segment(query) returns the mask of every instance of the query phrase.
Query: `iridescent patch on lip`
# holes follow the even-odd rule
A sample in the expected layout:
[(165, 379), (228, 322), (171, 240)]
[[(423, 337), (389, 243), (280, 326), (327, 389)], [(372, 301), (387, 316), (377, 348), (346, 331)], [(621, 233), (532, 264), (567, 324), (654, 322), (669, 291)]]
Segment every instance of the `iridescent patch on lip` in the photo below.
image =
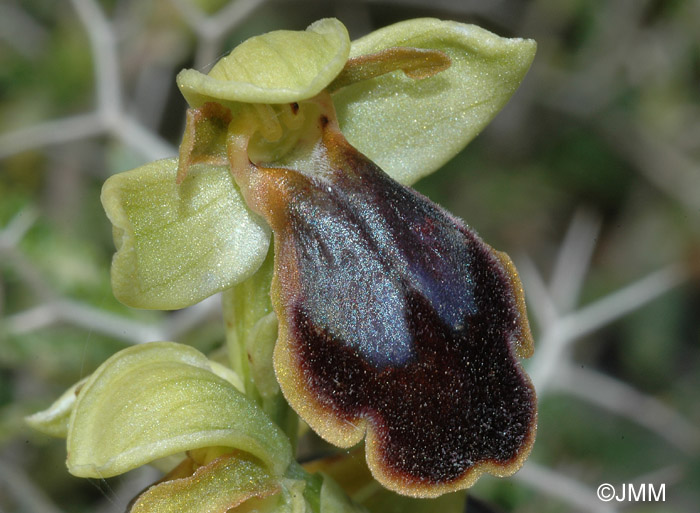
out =
[(315, 151), (317, 168), (311, 172), (253, 164), (233, 172), (250, 206), (267, 219), (275, 236), (275, 274), (271, 296), (281, 325), (275, 353), (275, 370), (284, 395), (301, 417), (328, 442), (347, 448), (366, 438), (366, 455), (374, 476), (386, 487), (407, 495), (429, 497), (470, 486), (482, 472), (508, 476), (520, 467), (534, 441), (536, 418), (536, 393), (517, 360), (533, 352), (520, 281), (508, 256), (492, 249), (458, 219), (413, 190), (396, 182), (349, 144), (338, 130), (334, 119), (325, 114), (318, 119), (322, 134)]

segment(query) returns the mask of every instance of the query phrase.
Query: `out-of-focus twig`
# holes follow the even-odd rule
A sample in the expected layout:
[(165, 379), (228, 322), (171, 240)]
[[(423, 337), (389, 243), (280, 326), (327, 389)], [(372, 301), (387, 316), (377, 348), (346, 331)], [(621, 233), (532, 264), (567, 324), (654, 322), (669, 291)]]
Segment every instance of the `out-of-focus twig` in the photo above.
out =
[(582, 484), (579, 480), (568, 477), (563, 473), (552, 470), (537, 464), (530, 460), (515, 474), (515, 479), (539, 491), (581, 511), (599, 513), (613, 513), (617, 512), (612, 503), (605, 503), (598, 498), (595, 491)]
[[(429, 4), (433, 8), (450, 12), (455, 17), (459, 15), (466, 16), (478, 16), (499, 24), (510, 26), (514, 24), (518, 15), (517, 4), (504, 0), (493, 0), (486, 2), (478, 0), (463, 0), (456, 2), (453, 0), (431, 0)], [(425, 8), (426, 4), (425, 0), (366, 0), (369, 4), (376, 3), (405, 6), (419, 8)]]
[(541, 392), (552, 377), (559, 363), (568, 361), (565, 357), (568, 346), (575, 340), (600, 328), (649, 302), (682, 282), (686, 276), (685, 270), (676, 264), (658, 271), (591, 304), (560, 317), (555, 315), (561, 302), (567, 311), (575, 305), (580, 287), (587, 270), (598, 227), (597, 221), (585, 214), (580, 214), (574, 219), (557, 258), (559, 270), (554, 273), (552, 289), (560, 296), (555, 301), (553, 293), (547, 291), (533, 266), (525, 266), (524, 278), (538, 294), (532, 298), (535, 310), (543, 312), (539, 316), (543, 325), (543, 332), (538, 342), (538, 348), (530, 364), (530, 373), (537, 389)]
[(19, 251), (18, 246), (21, 241), (36, 221), (38, 217), (37, 211), (33, 208), (29, 207), (16, 214), (6, 227), (0, 231), (0, 251), (1, 263), (6, 266), (11, 265), (20, 277), (32, 290), (40, 299), (47, 300), (54, 296), (38, 272), (30, 265)]
[(657, 399), (643, 394), (627, 384), (590, 369), (582, 369), (574, 365), (563, 365), (557, 371), (553, 381), (553, 388), (601, 407), (617, 415), (623, 416), (648, 429), (658, 436), (687, 454), (696, 454), (700, 448), (700, 429), (689, 422), (680, 414)]
[(559, 319), (547, 330), (543, 333), (530, 366), (530, 374), (537, 390), (542, 391), (549, 385), (550, 381), (561, 362), (566, 361), (565, 354), (572, 342), (639, 308), (679, 285), (687, 277), (684, 269), (678, 265), (670, 265), (643, 278), (597, 301)]
[(53, 300), (6, 317), (2, 325), (7, 332), (17, 334), (27, 333), (59, 323), (65, 323), (108, 336), (133, 344), (165, 340), (173, 340), (200, 324), (221, 308), (216, 296), (211, 299), (194, 306), (191, 312), (186, 309), (176, 316), (174, 325), (168, 317), (157, 323), (146, 323), (108, 312), (79, 302), (67, 300)]
[(636, 168), (650, 183), (686, 207), (689, 211), (697, 213), (700, 207), (700, 163), (687, 156), (680, 147), (653, 134), (646, 128), (637, 123), (633, 123), (623, 115), (610, 115), (605, 118), (607, 122), (599, 124), (599, 129), (611, 142), (611, 146)]
[(95, 76), (97, 87), (98, 111), (102, 120), (110, 121), (120, 115), (122, 108), (122, 96), (116, 44), (113, 31), (101, 8), (92, 0), (71, 0), (74, 7), (89, 37), (93, 55)]
[(141, 122), (126, 113), (123, 109), (116, 44), (111, 26), (98, 5), (92, 0), (71, 0), (88, 33), (92, 49), (97, 87), (97, 110), (93, 112), (45, 122), (35, 126), (20, 129), (0, 135), (0, 158), (5, 158), (24, 151), (54, 144), (61, 144), (76, 140), (108, 133), (114, 135), (127, 145), (138, 151), (149, 161), (176, 155), (176, 149), (155, 133), (145, 128)]
[(184, 309), (158, 323), (143, 323), (78, 302), (60, 298), (49, 286), (47, 281), (35, 267), (16, 248), (38, 217), (38, 213), (32, 208), (28, 208), (16, 215), (0, 233), (0, 254), (4, 266), (11, 266), (24, 282), (31, 287), (41, 302), (37, 305), (20, 312), (7, 316), (3, 321), (3, 330), (15, 334), (28, 333), (60, 322), (67, 323), (132, 343), (141, 343), (160, 340), (174, 340), (205, 320), (214, 313), (220, 310), (219, 296), (214, 296), (188, 309)]
[(8, 2), (0, 3), (0, 40), (4, 41), (6, 44), (27, 58), (36, 58), (43, 50), (48, 40), (48, 35), (46, 29), (42, 26), (28, 14), (15, 2)]
[(233, 0), (213, 15), (209, 16), (197, 8), (193, 3), (182, 0), (172, 0), (173, 5), (179, 10), (184, 20), (197, 34), (199, 38), (195, 59), (194, 68), (202, 70), (213, 63), (221, 51), (221, 43), (226, 34), (232, 30), (246, 19), (258, 8), (266, 2), (266, 0)]
[(183, 335), (197, 326), (204, 323), (206, 320), (215, 316), (221, 312), (221, 299), (219, 293), (196, 304), (172, 314), (163, 324), (161, 328), (163, 340), (177, 340)]
[(566, 317), (561, 320), (562, 329), (565, 339), (572, 340), (586, 335), (639, 308), (671, 290), (682, 283), (688, 275), (682, 265), (672, 264), (642, 278), (631, 284), (622, 288)]
[(25, 151), (55, 144), (63, 144), (71, 141), (94, 136), (102, 132), (104, 128), (100, 116), (96, 113), (88, 113), (51, 121), (47, 121), (40, 124), (0, 135), (0, 159)]
[(550, 289), (553, 303), (561, 314), (568, 313), (578, 302), (582, 285), (589, 269), (590, 259), (596, 244), (596, 239), (600, 229), (601, 223), (600, 217), (587, 210), (581, 209), (576, 212), (557, 256), (551, 281)]
[(534, 262), (525, 255), (517, 257), (517, 267), (527, 298), (527, 305), (528, 313), (534, 317), (540, 332), (545, 330), (555, 323), (559, 316), (548, 286), (537, 269)]
[(12, 248), (16, 247), (37, 220), (39, 216), (38, 211), (32, 207), (28, 207), (16, 214), (10, 221), (0, 232), (0, 250)]
[(14, 464), (10, 464), (0, 458), (0, 490), (4, 490), (4, 493), (13, 498), (19, 506), (20, 511), (24, 511), (36, 513), (61, 513), (61, 510), (53, 504), (40, 488), (36, 486), (19, 465)]
[(103, 126), (126, 144), (136, 149), (148, 159), (153, 160), (175, 155), (175, 148), (163, 141), (161, 137), (145, 128), (140, 122), (128, 115), (124, 111), (116, 43), (113, 29), (99, 6), (92, 0), (71, 0), (89, 35), (95, 66), (98, 102), (98, 114)]
[(173, 157), (177, 154), (177, 150), (174, 146), (163, 140), (160, 136), (144, 127), (140, 122), (129, 116), (123, 115), (118, 118), (118, 122), (113, 126), (113, 133), (119, 137), (125, 144), (139, 151), (139, 153), (145, 157), (147, 161), (156, 160), (168, 157)]

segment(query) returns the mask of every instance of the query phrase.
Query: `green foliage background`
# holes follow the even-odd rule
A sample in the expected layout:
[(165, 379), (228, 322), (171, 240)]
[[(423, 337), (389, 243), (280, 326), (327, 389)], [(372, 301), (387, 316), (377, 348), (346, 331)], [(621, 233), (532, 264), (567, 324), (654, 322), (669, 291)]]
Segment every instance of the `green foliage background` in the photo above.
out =
[[(610, 308), (629, 306), (573, 343), (561, 362), (611, 378), (612, 382), (667, 408), (674, 415), (661, 419), (648, 402), (614, 404), (613, 389), (604, 387), (596, 400), (566, 388), (560, 375), (542, 394), (538, 439), (530, 461), (548, 472), (526, 479), (481, 478), (471, 494), (505, 511), (540, 512), (591, 511), (597, 502), (576, 502), (603, 482), (666, 482), (666, 502), (626, 504), (625, 511), (693, 512), (700, 502), (700, 402), (700, 287), (697, 279), (700, 268), (700, 2), (696, 0), (551, 0), (459, 1), (455, 0), (255, 1), (234, 0), (241, 8), (254, 7), (214, 38), (205, 18), (224, 20), (232, 9), (225, 0), (102, 0), (97, 3), (110, 21), (107, 44), (117, 51), (121, 104), (100, 105), (100, 60), (75, 6), (94, 6), (90, 0), (8, 0), (0, 6), (0, 150), (0, 392), (0, 512), (46, 512), (123, 511), (128, 497), (155, 477), (152, 473), (92, 483), (66, 473), (64, 443), (30, 432), (21, 418), (43, 407), (114, 352), (133, 342), (132, 324), (106, 334), (98, 325), (127, 319), (136, 326), (162, 327), (179, 314), (128, 310), (112, 297), (108, 269), (113, 249), (110, 226), (99, 203), (100, 186), (107, 176), (153, 159), (162, 148), (177, 144), (183, 128), (185, 103), (175, 88), (174, 75), (182, 67), (204, 67), (248, 36), (279, 28), (302, 29), (319, 17), (338, 16), (355, 37), (399, 20), (427, 15), (480, 25), (504, 36), (536, 38), (540, 47), (532, 70), (508, 106), (482, 134), (442, 170), (419, 183), (417, 188), (461, 217), (495, 247), (510, 253), (523, 274), (536, 342), (546, 333), (536, 312), (547, 312), (547, 302), (535, 291), (538, 275), (549, 281), (563, 247), (581, 248), (577, 256), (593, 241), (590, 265), (563, 269), (586, 272), (573, 312), (671, 265), (679, 273), (678, 286), (661, 287), (652, 301), (614, 296)], [(223, 334), (215, 309), (177, 338), (208, 353), (220, 346)], [(114, 111), (138, 122), (154, 140), (124, 136), (124, 118), (108, 118)], [(58, 126), (44, 124), (92, 113), (99, 119)], [(582, 489), (563, 489), (558, 477)], [(567, 230), (575, 239), (565, 245)]]

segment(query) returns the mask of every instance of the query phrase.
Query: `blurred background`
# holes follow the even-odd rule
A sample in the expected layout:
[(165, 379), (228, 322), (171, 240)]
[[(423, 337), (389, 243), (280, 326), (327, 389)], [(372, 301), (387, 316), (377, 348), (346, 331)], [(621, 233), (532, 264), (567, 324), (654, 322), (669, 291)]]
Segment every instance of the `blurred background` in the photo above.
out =
[[(184, 125), (185, 103), (175, 87), (174, 75), (184, 66), (205, 70), (220, 56), (251, 35), (282, 28), (301, 30), (319, 17), (339, 17), (354, 38), (398, 20), (427, 16), (478, 24), (503, 36), (535, 38), (539, 45), (535, 63), (517, 94), (489, 127), (446, 167), (418, 184), (417, 188), (462, 218), (495, 247), (511, 254), (523, 278), (537, 354), (526, 364), (540, 395), (539, 434), (531, 457), (520, 472), (508, 480), (483, 476), (470, 493), (499, 512), (692, 512), (700, 505), (700, 130), (700, 0), (367, 0), (361, 1), (227, 0), (5, 0), (0, 3), (0, 511), (10, 513), (123, 512), (129, 499), (158, 476), (147, 468), (105, 482), (72, 478), (65, 469), (65, 443), (28, 430), (22, 417), (46, 407), (64, 390), (122, 347), (149, 340), (175, 340), (209, 351), (221, 345), (223, 334), (217, 297), (180, 312), (133, 311), (117, 303), (110, 290), (111, 229), (99, 202), (100, 186), (109, 175), (175, 153)], [(664, 502), (601, 502), (595, 495), (601, 483), (665, 486)]]

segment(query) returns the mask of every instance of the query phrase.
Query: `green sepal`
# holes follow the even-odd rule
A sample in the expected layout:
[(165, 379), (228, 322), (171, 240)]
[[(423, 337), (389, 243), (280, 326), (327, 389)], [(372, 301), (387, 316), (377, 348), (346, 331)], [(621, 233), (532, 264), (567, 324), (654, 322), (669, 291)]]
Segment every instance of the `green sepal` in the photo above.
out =
[(308, 27), (306, 31), (274, 31), (248, 39), (235, 48), (228, 56), (221, 59), (207, 75), (192, 69), (181, 71), (177, 77), (177, 83), (184, 97), (192, 107), (198, 107), (207, 102), (227, 103), (234, 102), (270, 104), (289, 103), (311, 98), (323, 90), (344, 67), (350, 48), (349, 36), (343, 24), (334, 17), (317, 21)]
[(375, 162), (386, 172), (401, 183), (410, 184), (439, 168), (457, 153), (486, 126), (508, 101), (523, 79), (534, 57), (537, 44), (531, 40), (502, 38), (477, 26), (425, 18), (401, 22), (378, 30), (352, 43), (350, 57), (374, 53), (393, 47), (406, 47), (438, 50), (448, 55), (452, 63), (448, 69), (423, 80), (415, 80), (398, 71), (350, 85), (336, 92), (333, 97), (342, 131), (350, 143)]
[(114, 238), (117, 251), (113, 259), (111, 272), (114, 295), (124, 304), (138, 308), (171, 310), (192, 305), (251, 276), (264, 260), (270, 242), (270, 232), (265, 223), (248, 209), (227, 168), (208, 164), (191, 164), (187, 178), (179, 185), (175, 182), (178, 163), (177, 159), (165, 159), (110, 177), (103, 186), (101, 199), (106, 212), (114, 227)]
[(154, 342), (128, 348), (114, 355), (95, 371), (81, 390), (73, 410), (68, 429), (67, 446), (69, 472), (80, 477), (106, 477), (116, 475), (171, 454), (204, 447), (224, 446), (249, 453), (261, 460), (273, 475), (282, 475), (291, 460), (291, 446), (288, 439), (257, 405), (241, 393), (233, 384), (214, 373), (206, 357), (192, 347), (168, 342)]

